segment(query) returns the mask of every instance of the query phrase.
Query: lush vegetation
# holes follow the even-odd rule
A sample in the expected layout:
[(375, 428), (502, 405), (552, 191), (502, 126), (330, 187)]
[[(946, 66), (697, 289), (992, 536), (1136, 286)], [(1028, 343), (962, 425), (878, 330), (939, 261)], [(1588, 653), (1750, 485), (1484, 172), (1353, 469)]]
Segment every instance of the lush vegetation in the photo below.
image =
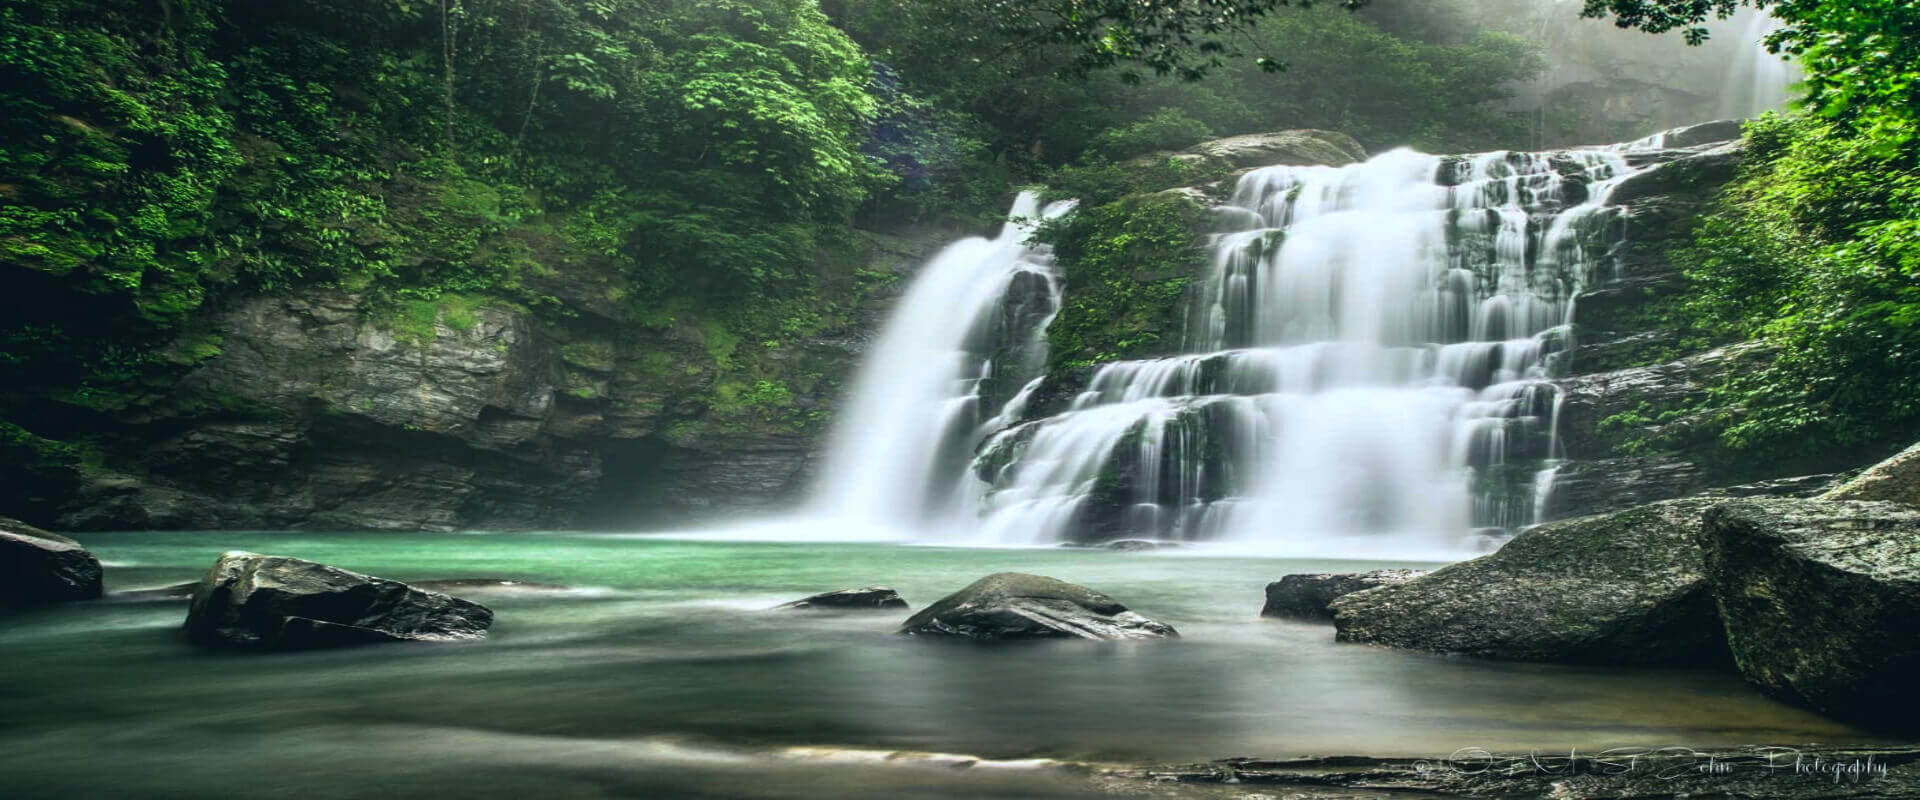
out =
[(1078, 212), (1043, 226), (1037, 237), (1054, 244), (1057, 262), (1071, 293), (1048, 331), (1050, 369), (1073, 369), (1116, 360), (1162, 354), (1178, 346), (1183, 321), (1181, 297), (1204, 261), (1197, 232), (1202, 226), (1206, 211), (1188, 198), (1171, 194), (1137, 195)]
[(1748, 127), (1748, 161), (1741, 179), (1727, 191), (1718, 213), (1705, 217), (1694, 248), (1682, 255), (1694, 286), (1686, 306), (1687, 321), (1710, 337), (1763, 339), (1777, 355), (1765, 367), (1740, 371), (1718, 389), (1711, 405), (1726, 409), (1718, 422), (1725, 445), (1786, 455), (1811, 448), (1871, 445), (1905, 437), (1920, 425), (1920, 227), (1920, 4), (1894, 0), (1589, 0), (1589, 14), (1612, 14), (1620, 24), (1657, 32), (1684, 28), (1692, 38), (1706, 34), (1702, 22), (1747, 4), (1767, 9), (1789, 25), (1769, 42), (1776, 51), (1797, 56), (1808, 70), (1807, 101), (1797, 115), (1769, 117)]

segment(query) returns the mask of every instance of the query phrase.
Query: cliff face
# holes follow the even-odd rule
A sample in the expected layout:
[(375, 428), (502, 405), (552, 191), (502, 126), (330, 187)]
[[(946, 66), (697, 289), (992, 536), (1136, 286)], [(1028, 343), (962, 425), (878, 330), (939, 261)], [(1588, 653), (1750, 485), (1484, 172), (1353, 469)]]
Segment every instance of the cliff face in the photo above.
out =
[[(245, 299), (216, 314), (209, 325), (220, 342), (219, 353), (195, 366), (145, 411), (124, 418), (100, 465), (82, 470), (81, 489), (59, 505), (59, 525), (74, 529), (209, 528), (308, 528), (422, 530), (614, 527), (748, 513), (790, 501), (806, 484), (813, 455), (866, 338), (876, 329), (895, 290), (884, 285), (861, 293), (844, 323), (762, 352), (748, 383), (727, 370), (725, 330), (696, 317), (647, 326), (596, 315), (588, 302), (569, 302), (572, 314), (539, 314), (497, 300), (436, 309), (431, 319), (395, 320), (370, 309), (366, 297), (330, 289)], [(861, 270), (894, 276), (916, 265), (945, 231), (902, 237), (867, 235)]]
[(1734, 496), (1815, 494), (1841, 471), (1873, 459), (1872, 452), (1808, 452), (1803, 458), (1785, 461), (1744, 458), (1721, 445), (1715, 418), (1740, 412), (1716, 405), (1710, 391), (1730, 374), (1770, 358), (1772, 354), (1757, 344), (1701, 342), (1683, 334), (1679, 306), (1688, 284), (1672, 254), (1689, 244), (1695, 224), (1740, 166), (1739, 128), (1731, 123), (1712, 123), (1669, 134), (1668, 145), (1686, 151), (1682, 157), (1637, 176), (1617, 189), (1613, 198), (1628, 208), (1618, 273), (1577, 297), (1573, 317), (1577, 345), (1565, 363), (1558, 431), (1563, 456), (1569, 461), (1558, 469), (1545, 515), (1550, 519), (1572, 517), (1707, 492)]

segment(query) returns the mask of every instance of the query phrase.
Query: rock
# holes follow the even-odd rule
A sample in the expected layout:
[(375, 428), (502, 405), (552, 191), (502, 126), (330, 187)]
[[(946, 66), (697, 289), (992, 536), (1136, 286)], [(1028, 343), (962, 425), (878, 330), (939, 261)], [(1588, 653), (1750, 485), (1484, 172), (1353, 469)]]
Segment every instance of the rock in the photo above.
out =
[(1105, 549), (1123, 552), (1143, 552), (1167, 549), (1179, 549), (1182, 545), (1176, 542), (1165, 542), (1141, 539), (1122, 539), (1109, 542), (1102, 546)]
[(1141, 615), (1100, 592), (1048, 577), (1008, 572), (989, 575), (927, 607), (904, 622), (900, 632), (905, 635), (962, 637), (982, 641), (1047, 638), (1076, 638), (1100, 640), (1153, 639), (1179, 636), (1173, 627)]
[(1920, 444), (1916, 444), (1890, 458), (1871, 467), (1858, 476), (1822, 495), (1820, 499), (1833, 500), (1884, 501), (1920, 505)]
[(777, 606), (773, 610), (878, 610), (909, 607), (908, 603), (892, 588), (881, 586), (871, 586), (863, 588), (848, 589), (818, 594)]
[(394, 641), (453, 641), (483, 638), (494, 616), (486, 607), (442, 594), (305, 560), (230, 550), (219, 557), (194, 593), (185, 626), (191, 641), (202, 646), (235, 646), (268, 649), (299, 649)]
[(1281, 580), (1269, 584), (1266, 589), (1266, 601), (1260, 616), (1269, 617), (1321, 620), (1332, 620), (1332, 614), (1328, 607), (1331, 602), (1346, 595), (1383, 586), (1399, 584), (1426, 574), (1424, 570), (1391, 569), (1359, 573), (1335, 574), (1299, 574), (1283, 576)]
[(72, 539), (45, 531), (10, 518), (0, 517), (0, 606), (25, 606), (99, 598), (102, 594), (103, 569), (98, 559)]
[(1920, 506), (1882, 502), (1767, 499), (1729, 502), (1709, 512), (1702, 533), (1707, 569), (1735, 663), (1745, 678), (1767, 692), (1838, 718), (1888, 732), (1920, 733), (1920, 581)]
[(1235, 136), (1204, 142), (1184, 151), (1223, 163), (1229, 167), (1242, 169), (1278, 165), (1307, 166), (1317, 165), (1338, 166), (1362, 162), (1369, 158), (1365, 148), (1349, 135), (1337, 132), (1303, 129)]
[(1442, 568), (1422, 577), (1341, 597), (1331, 604), (1340, 640), (1515, 660), (1607, 664), (1720, 664), (1728, 657), (1704, 571), (1704, 559), (1696, 537), (1702, 514), (1717, 501), (1690, 499), (1658, 503), (1617, 513), (1551, 523), (1526, 531), (1491, 555)]
[(1707, 145), (1738, 140), (1743, 137), (1744, 122), (1737, 120), (1719, 120), (1674, 129), (1661, 134), (1665, 146), (1669, 148), (1692, 148)]

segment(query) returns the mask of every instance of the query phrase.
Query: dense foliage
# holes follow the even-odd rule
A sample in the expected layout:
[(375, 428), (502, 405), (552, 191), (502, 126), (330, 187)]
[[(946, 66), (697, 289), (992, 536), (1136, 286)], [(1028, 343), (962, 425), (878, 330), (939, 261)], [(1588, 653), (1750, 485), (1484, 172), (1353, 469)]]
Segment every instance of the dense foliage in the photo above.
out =
[(1796, 55), (1808, 72), (1805, 114), (1770, 118), (1749, 126), (1749, 163), (1714, 215), (1704, 221), (1695, 247), (1684, 256), (1696, 291), (1688, 306), (1692, 322), (1713, 335), (1762, 338), (1778, 354), (1766, 368), (1742, 371), (1717, 391), (1716, 402), (1727, 407), (1721, 438), (1732, 447), (1787, 452), (1812, 446), (1871, 444), (1905, 436), (1920, 420), (1920, 256), (1920, 5), (1909, 0), (1588, 0), (1588, 15), (1613, 14), (1620, 25), (1658, 32), (1680, 28), (1697, 41), (1709, 16), (1726, 16), (1742, 4), (1764, 8), (1788, 25), (1768, 43), (1775, 51)]
[(590, 305), (646, 326), (698, 321), (717, 370), (741, 373), (723, 386), (758, 386), (751, 357), (846, 313), (853, 269), (823, 270), (845, 259), (850, 214), (872, 189), (893, 180), (866, 147), (877, 106), (866, 56), (808, 0), (602, 0), (584, 4), (492, 0), (324, 0), (295, 4), (231, 0), (0, 0), (0, 297), (0, 431), (10, 467), (69, 468), (86, 453), (67, 444), (166, 401), (179, 368), (221, 352), (207, 312), (232, 298), (316, 286), (357, 293), (401, 335), (431, 335), (436, 319), (482, 303), (516, 304), (557, 320)]

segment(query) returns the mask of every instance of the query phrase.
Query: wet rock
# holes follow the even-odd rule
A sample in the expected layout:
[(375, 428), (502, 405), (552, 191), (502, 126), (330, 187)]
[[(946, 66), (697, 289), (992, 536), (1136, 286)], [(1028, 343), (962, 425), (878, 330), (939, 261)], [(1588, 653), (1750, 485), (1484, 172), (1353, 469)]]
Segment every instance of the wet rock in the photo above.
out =
[(45, 531), (10, 518), (0, 517), (0, 606), (27, 606), (99, 598), (102, 593), (103, 569), (98, 559), (72, 539)]
[(305, 560), (231, 550), (219, 557), (194, 593), (185, 626), (190, 639), (201, 646), (232, 646), (268, 649), (301, 649), (396, 641), (456, 641), (482, 638), (494, 615), (484, 606), (442, 594)]
[(1836, 717), (1888, 732), (1920, 733), (1920, 580), (1920, 507), (1882, 502), (1771, 499), (1734, 501), (1709, 512), (1703, 532), (1707, 569), (1735, 662), (1745, 678), (1767, 692)]
[(1254, 168), (1275, 165), (1308, 166), (1319, 165), (1340, 166), (1362, 162), (1369, 158), (1365, 148), (1350, 136), (1336, 132), (1304, 129), (1235, 136), (1203, 142), (1185, 151), (1234, 168)]
[(1822, 499), (1832, 500), (1886, 501), (1920, 505), (1920, 444), (1917, 444), (1869, 468), (1858, 476), (1822, 495)]
[(1396, 585), (1426, 574), (1425, 570), (1390, 569), (1359, 573), (1331, 574), (1299, 574), (1283, 576), (1281, 580), (1269, 584), (1266, 589), (1266, 602), (1260, 614), (1264, 617), (1328, 620), (1333, 616), (1328, 606), (1335, 600), (1353, 593), (1390, 585)]
[(1102, 544), (1103, 549), (1125, 552), (1144, 552), (1168, 549), (1180, 549), (1182, 545), (1176, 542), (1166, 542), (1142, 539), (1122, 539)]
[(1658, 503), (1617, 513), (1549, 523), (1522, 533), (1494, 554), (1442, 568), (1422, 577), (1335, 599), (1331, 605), (1340, 640), (1513, 660), (1609, 664), (1723, 664), (1728, 659), (1697, 536), (1701, 517), (1716, 500), (1689, 499)]
[(776, 606), (774, 610), (879, 610), (901, 608), (908, 608), (909, 604), (893, 588), (881, 586), (870, 586), (861, 588), (840, 590), (818, 594)]
[(1089, 588), (1042, 576), (1010, 572), (989, 575), (929, 606), (906, 621), (899, 632), (916, 636), (960, 637), (982, 641), (1048, 638), (1075, 638), (1101, 640), (1121, 640), (1177, 637), (1173, 627), (1133, 612), (1114, 599)]

